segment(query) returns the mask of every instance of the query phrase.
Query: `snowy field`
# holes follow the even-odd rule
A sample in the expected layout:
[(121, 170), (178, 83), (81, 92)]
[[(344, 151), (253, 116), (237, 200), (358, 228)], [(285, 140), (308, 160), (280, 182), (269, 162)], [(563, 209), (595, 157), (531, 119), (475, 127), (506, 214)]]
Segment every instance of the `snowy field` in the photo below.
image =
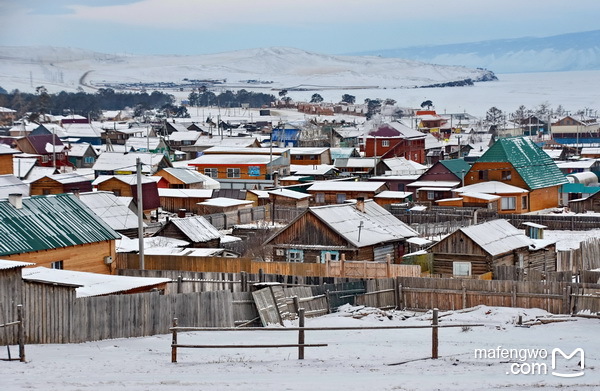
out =
[[(0, 389), (5, 391), (20, 390), (121, 390), (311, 390), (529, 390), (534, 389), (597, 390), (600, 383), (600, 339), (596, 337), (600, 320), (576, 318), (561, 322), (520, 327), (515, 324), (520, 314), (525, 322), (549, 315), (541, 309), (516, 309), (480, 306), (468, 311), (440, 312), (440, 324), (470, 324), (483, 323), (483, 327), (440, 329), (439, 360), (431, 360), (431, 329), (332, 331), (306, 331), (306, 343), (329, 343), (328, 347), (306, 348), (305, 360), (297, 360), (297, 350), (293, 348), (265, 349), (178, 349), (178, 363), (170, 363), (170, 335), (112, 340), (66, 345), (26, 345), (27, 363), (0, 361)], [(307, 320), (307, 327), (410, 325), (429, 325), (432, 314), (393, 311), (385, 312), (375, 309), (346, 306), (338, 313)], [(196, 332), (179, 334), (179, 343), (200, 344), (296, 344), (297, 332), (236, 332)], [(585, 350), (583, 377), (565, 378), (552, 375), (551, 351), (558, 347), (567, 354), (579, 347)], [(569, 375), (581, 372), (579, 355), (567, 360), (559, 355), (556, 361), (556, 372)], [(477, 356), (476, 349), (484, 349), (488, 357)], [(493, 352), (504, 352), (508, 357), (493, 357)], [(522, 374), (535, 368), (535, 374)], [(536, 352), (538, 358), (530, 358)]]

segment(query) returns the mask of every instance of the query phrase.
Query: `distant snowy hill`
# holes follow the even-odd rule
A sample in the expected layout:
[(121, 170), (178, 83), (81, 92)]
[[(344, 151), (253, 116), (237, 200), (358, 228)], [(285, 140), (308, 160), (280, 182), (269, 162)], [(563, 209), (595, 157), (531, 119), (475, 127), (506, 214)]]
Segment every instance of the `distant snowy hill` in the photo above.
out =
[(589, 70), (600, 70), (600, 30), (586, 32), (567, 34), (541, 38), (530, 38), (509, 39), (447, 45), (429, 46), (422, 46), (355, 53), (355, 55), (373, 55), (385, 58), (404, 58), (437, 64), (452, 65), (459, 64), (464, 66), (490, 69), (498, 73), (512, 73)]
[(264, 88), (266, 92), (283, 89), (316, 90), (362, 88), (409, 88), (445, 84), (460, 83), (466, 80), (483, 81), (494, 79), (494, 75), (489, 71), (458, 66), (443, 66), (395, 58), (382, 58), (374, 56), (331, 56), (290, 48), (265, 48), (196, 56), (149, 56), (97, 53), (79, 49), (48, 47), (0, 47), (0, 87), (10, 91), (17, 89), (28, 92), (34, 91), (37, 86), (45, 86), (49, 92), (72, 91), (82, 88), (86, 91), (92, 91), (97, 88), (128, 84), (130, 88), (136, 88), (136, 83), (182, 83), (186, 80), (219, 80), (223, 88), (237, 89), (241, 88), (256, 89)]

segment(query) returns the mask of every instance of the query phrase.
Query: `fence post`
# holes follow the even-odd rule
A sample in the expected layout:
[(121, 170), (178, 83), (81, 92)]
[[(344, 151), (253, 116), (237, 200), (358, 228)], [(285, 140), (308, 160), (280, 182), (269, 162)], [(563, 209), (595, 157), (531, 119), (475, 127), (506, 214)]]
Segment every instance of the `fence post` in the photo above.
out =
[(462, 288), (462, 309), (468, 308), (467, 307), (467, 301), (466, 286), (464, 278), (461, 282)]
[(304, 329), (303, 331), (305, 320), (305, 309), (301, 307), (298, 311), (299, 315), (299, 320), (298, 349), (298, 359), (300, 360), (304, 359), (304, 352), (305, 334)]
[(183, 279), (181, 275), (180, 274), (177, 278), (177, 293), (179, 294), (183, 292)]
[(293, 296), (292, 298), (293, 302), (294, 312), (299, 315), (300, 307), (299, 299), (298, 296)]
[(25, 351), (25, 339), (23, 319), (23, 305), (19, 304), (17, 306), (17, 310), (18, 330), (18, 334), (19, 354), (20, 362), (26, 362)]
[(434, 307), (433, 311), (432, 324), (432, 359), (437, 359), (438, 357), (438, 309)]
[(516, 286), (517, 282), (515, 281), (512, 282), (511, 291), (511, 307), (516, 307), (517, 300), (516, 289), (517, 291)]
[(394, 283), (397, 288), (398, 289), (394, 289), (394, 304), (396, 309), (399, 309), (400, 301), (399, 297), (400, 285), (398, 282), (398, 277), (395, 277), (394, 279)]
[(177, 362), (177, 328), (178, 318), (173, 318), (172, 328), (172, 349), (171, 356), (172, 354), (171, 360), (172, 364)]
[(566, 289), (566, 297), (567, 309), (566, 314), (571, 314), (572, 312), (573, 307), (571, 303), (572, 297), (572, 286), (570, 285), (568, 285)]
[(258, 270), (258, 276), (259, 282), (264, 282), (265, 279), (263, 270), (262, 268)]
[(241, 284), (241, 291), (244, 292), (248, 292), (248, 276), (247, 272), (243, 271), (242, 270), (240, 274)]
[(392, 276), (391, 275), (391, 256), (392, 255), (388, 254), (386, 256), (386, 277), (389, 278), (394, 277)]
[(339, 277), (342, 278), (346, 277), (345, 276), (345, 255), (343, 252), (340, 256), (340, 273)]

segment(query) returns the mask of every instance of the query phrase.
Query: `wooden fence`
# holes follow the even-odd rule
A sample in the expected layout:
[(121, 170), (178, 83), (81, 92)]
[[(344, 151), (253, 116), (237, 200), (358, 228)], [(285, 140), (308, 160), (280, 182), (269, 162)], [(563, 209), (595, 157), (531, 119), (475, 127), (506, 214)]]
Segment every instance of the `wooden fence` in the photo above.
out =
[(238, 224), (246, 224), (262, 220), (268, 219), (268, 212), (264, 206), (238, 210), (234, 212), (212, 214), (208, 215), (203, 215), (203, 217), (218, 229), (228, 229)]
[[(345, 261), (321, 263), (262, 262), (247, 258), (207, 257), (198, 257), (163, 255), (145, 255), (144, 260), (145, 268), (149, 270), (182, 270), (204, 272), (214, 272), (235, 273), (246, 272), (256, 274), (261, 270), (267, 274), (298, 276), (309, 276), (355, 278), (384, 278), (404, 276), (411, 277), (417, 277), (421, 275), (421, 267), (417, 265), (401, 265), (368, 261)], [(139, 269), (139, 258), (137, 254), (119, 253), (116, 258), (116, 269)]]
[(459, 208), (430, 206), (424, 211), (410, 211), (408, 207), (392, 206), (389, 212), (404, 222), (414, 227), (418, 227), (421, 234), (443, 234), (450, 233), (461, 227), (496, 219), (507, 219), (514, 227), (521, 228), (523, 222), (532, 222), (546, 226), (551, 230), (575, 230), (582, 231), (600, 228), (600, 217), (583, 215), (543, 215), (521, 214), (501, 214), (483, 209), (471, 208)]
[(576, 249), (557, 251), (557, 271), (571, 271), (575, 274), (581, 271), (597, 269), (600, 269), (600, 238), (589, 238), (580, 243), (580, 247)]

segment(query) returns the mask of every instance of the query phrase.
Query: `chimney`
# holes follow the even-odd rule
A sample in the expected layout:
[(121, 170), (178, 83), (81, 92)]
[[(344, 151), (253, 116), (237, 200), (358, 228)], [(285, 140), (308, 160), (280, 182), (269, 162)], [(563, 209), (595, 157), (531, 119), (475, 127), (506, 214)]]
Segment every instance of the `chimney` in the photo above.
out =
[(22, 194), (12, 193), (14, 194), (9, 194), (9, 195), (8, 199), (10, 204), (16, 209), (22, 209), (22, 198), (23, 198)]
[(365, 212), (364, 197), (357, 197), (356, 204), (356, 209), (359, 211), (364, 213)]
[(186, 216), (186, 211), (187, 213), (186, 209), (179, 209), (178, 212), (178, 217), (181, 218), (185, 218)]

